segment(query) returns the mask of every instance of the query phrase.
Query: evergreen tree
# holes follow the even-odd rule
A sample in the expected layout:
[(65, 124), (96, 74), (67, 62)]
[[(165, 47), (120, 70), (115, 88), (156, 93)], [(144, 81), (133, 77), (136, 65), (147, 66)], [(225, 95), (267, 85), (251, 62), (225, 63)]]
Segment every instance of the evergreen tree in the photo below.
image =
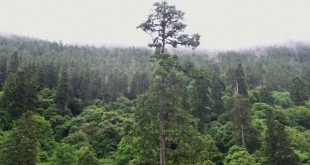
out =
[(259, 92), (259, 97), (258, 95), (259, 102), (268, 103), (266, 104), (272, 105), (274, 104), (274, 100), (271, 93), (271, 89), (268, 87), (262, 87)]
[(138, 72), (137, 72), (133, 75), (133, 79), (131, 83), (130, 88), (129, 98), (134, 99), (138, 96), (137, 95), (141, 94), (148, 90), (149, 88), (150, 83), (149, 80), (147, 73), (143, 72), (142, 73)]
[(291, 92), (290, 92), (292, 99), (296, 105), (304, 105), (305, 101), (307, 98), (307, 88), (305, 82), (299, 77), (295, 77), (292, 81)]
[(268, 109), (266, 115), (267, 119), (266, 120), (267, 127), (266, 138), (266, 155), (269, 159), (269, 163), (275, 165), (286, 165), (299, 164), (296, 156), (291, 148), (290, 149), (288, 136), (285, 131), (285, 127), (281, 122), (283, 116), (281, 116), (280, 112), (275, 111), (272, 109)]
[[(35, 106), (35, 98), (38, 90), (38, 86), (36, 78), (35, 78), (33, 73), (25, 68), (21, 69), (15, 74), (13, 73), (9, 74), (8, 78), (7, 78), (4, 86), (4, 90), (3, 103), (5, 109), (10, 115), (11, 119), (15, 119), (21, 116), (24, 112), (33, 110)], [(28, 73), (25, 72), (28, 71)]]
[(4, 83), (6, 76), (6, 68), (7, 70), (6, 66), (7, 60), (7, 56), (1, 55), (0, 53), (0, 90), (1, 90), (4, 84)]
[[(180, 10), (177, 10), (175, 6), (169, 4), (165, 1), (160, 2), (156, 2), (154, 5), (155, 8), (153, 13), (150, 14), (145, 22), (139, 25), (137, 28), (140, 28), (153, 37), (153, 42), (148, 45), (151, 47), (157, 48), (157, 53), (165, 53), (166, 49), (166, 45), (170, 45), (176, 47), (179, 45), (193, 47), (199, 46), (200, 42), (199, 43), (200, 36), (199, 34), (195, 34), (190, 37), (188, 34), (184, 34), (183, 32), (187, 26), (183, 22), (184, 12)], [(155, 35), (155, 37), (152, 36)]]
[(106, 90), (106, 94), (105, 98), (108, 102), (113, 101), (114, 101), (121, 96), (125, 94), (127, 94), (128, 88), (128, 79), (127, 75), (119, 71), (117, 71), (109, 75), (108, 81), (106, 85), (107, 89)]
[(57, 91), (55, 100), (57, 104), (59, 109), (59, 113), (62, 115), (64, 115), (68, 99), (68, 75), (67, 70), (65, 67), (62, 69), (62, 73), (61, 73), (57, 88)]
[(242, 65), (243, 64), (238, 64), (238, 66), (235, 72), (236, 81), (235, 84), (236, 82), (235, 89), (235, 94), (237, 94), (241, 95), (246, 96), (248, 95), (247, 88), (245, 81), (245, 77), (244, 72)]
[[(181, 164), (202, 163), (208, 160), (213, 160), (217, 154), (217, 148), (215, 148), (215, 144), (212, 140), (205, 137), (196, 130), (197, 124), (194, 118), (187, 112), (181, 108), (181, 99), (171, 88), (165, 87), (163, 92), (162, 87), (158, 84), (145, 94), (138, 97), (136, 113), (135, 114), (135, 121), (137, 121), (137, 125), (134, 129), (133, 135), (138, 139), (133, 141), (134, 148), (138, 150), (138, 152), (135, 156), (136, 163), (141, 164), (157, 164), (161, 148), (158, 144), (158, 139), (153, 137), (159, 134), (162, 136), (161, 131), (161, 127), (157, 126), (162, 124), (165, 130), (165, 141), (166, 161), (170, 164)], [(158, 118), (158, 113), (161, 109), (161, 105), (164, 105), (166, 111), (164, 111), (161, 115), (164, 119)], [(153, 100), (159, 100), (163, 102), (157, 102)], [(161, 96), (164, 99), (160, 100)]]
[(16, 125), (12, 130), (5, 141), (0, 144), (1, 148), (0, 151), (0, 164), (9, 165), (22, 165), (20, 164), (35, 165), (36, 163), (36, 159), (38, 143), (37, 129), (38, 127), (33, 117), (31, 112), (26, 112), (16, 123)]
[(18, 52), (16, 51), (14, 51), (13, 54), (10, 55), (7, 65), (6, 73), (7, 75), (11, 73), (16, 73), (17, 71), (18, 66), (19, 62), (18, 57)]
[(44, 69), (44, 86), (51, 89), (56, 87), (57, 86), (58, 76), (58, 71), (56, 67), (55, 67), (53, 63), (51, 63), (51, 62), (47, 64)]
[(92, 151), (87, 147), (88, 148), (84, 147), (79, 150), (83, 150), (79, 152), (81, 152), (79, 158), (77, 162), (78, 165), (98, 165), (98, 159), (96, 157), (95, 153)]
[(251, 111), (251, 105), (246, 97), (238, 95), (234, 99), (233, 115), (235, 127), (238, 134), (238, 138), (240, 143), (242, 146), (250, 151), (253, 151), (258, 144), (257, 143), (255, 132), (252, 126)]
[(198, 118), (199, 122), (198, 123), (198, 130), (201, 132), (203, 132), (205, 127), (205, 124), (213, 120), (216, 116), (214, 112), (212, 111), (211, 110), (211, 100), (209, 96), (210, 94), (209, 95), (210, 82), (207, 76), (202, 77), (204, 78), (199, 78), (195, 80), (195, 82), (193, 86), (193, 97), (192, 101), (193, 105), (193, 115)]
[(176, 48), (178, 45), (191, 47), (196, 48), (200, 44), (199, 40), (201, 35), (195, 34), (190, 37), (188, 34), (184, 34), (183, 32), (187, 26), (183, 22), (184, 12), (177, 10), (175, 6), (169, 4), (165, 1), (161, 2), (157, 2), (153, 5), (155, 6), (154, 12), (149, 15), (146, 21), (139, 25), (137, 28), (140, 28), (144, 31), (152, 36), (152, 43), (148, 44), (151, 47), (157, 48), (155, 52), (157, 57), (157, 61), (160, 66), (155, 75), (156, 76), (160, 77), (159, 84), (159, 92), (160, 96), (158, 101), (159, 103), (158, 107), (159, 107), (158, 113), (154, 116), (157, 116), (160, 122), (158, 123), (160, 128), (159, 135), (159, 159), (160, 165), (166, 165), (166, 134), (165, 130), (167, 117), (166, 115), (171, 112), (164, 106), (165, 100), (166, 90), (168, 90), (164, 88), (169, 88), (166, 83), (167, 76), (169, 76), (172, 68), (171, 67), (175, 62), (175, 58), (172, 60), (170, 55), (166, 53), (166, 45), (170, 45)]
[(52, 165), (62, 165), (66, 164), (71, 165), (72, 163), (72, 165), (77, 163), (77, 159), (78, 159), (77, 155), (77, 151), (69, 145), (64, 143), (60, 143), (56, 148), (52, 161)]
[(213, 74), (213, 76), (211, 82), (211, 97), (213, 101), (212, 108), (217, 116), (223, 113), (224, 111), (224, 107), (222, 98), (224, 94), (225, 86), (224, 84), (216, 74)]

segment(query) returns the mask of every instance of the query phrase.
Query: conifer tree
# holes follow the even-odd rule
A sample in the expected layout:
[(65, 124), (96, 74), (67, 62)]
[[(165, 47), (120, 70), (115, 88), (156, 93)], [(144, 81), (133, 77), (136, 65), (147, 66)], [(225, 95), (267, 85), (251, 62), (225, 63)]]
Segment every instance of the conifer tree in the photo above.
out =
[(37, 129), (38, 127), (30, 111), (27, 111), (16, 123), (16, 125), (10, 133), (5, 141), (1, 144), (0, 155), (0, 164), (9, 165), (19, 165), (23, 164), (30, 165), (35, 165), (36, 163), (36, 159), (38, 143)]
[(7, 60), (7, 56), (4, 56), (0, 54), (0, 90), (1, 90), (4, 84), (4, 83), (6, 76), (6, 68), (7, 70), (6, 66)]
[(159, 110), (157, 115), (160, 121), (159, 124), (160, 129), (159, 134), (159, 161), (160, 165), (166, 165), (166, 135), (165, 131), (166, 127), (166, 122), (168, 119), (166, 115), (169, 113), (164, 104), (165, 102), (166, 88), (168, 88), (166, 79), (170, 74), (172, 67), (175, 63), (176, 58), (171, 58), (171, 55), (168, 54), (166, 49), (168, 44), (173, 47), (177, 47), (178, 45), (191, 47), (196, 48), (200, 44), (199, 40), (201, 35), (195, 34), (191, 36), (187, 34), (183, 33), (186, 27), (186, 26), (183, 22), (184, 12), (180, 10), (177, 10), (175, 6), (169, 4), (165, 1), (160, 2), (156, 2), (154, 5), (155, 8), (152, 13), (148, 16), (147, 20), (138, 26), (137, 28), (140, 28), (147, 33), (152, 37), (152, 42), (148, 46), (156, 48), (155, 52), (155, 56), (160, 67), (156, 72), (155, 76), (159, 77), (159, 95), (162, 97), (159, 97)]
[(292, 97), (292, 99), (296, 105), (302, 105), (304, 104), (306, 99), (307, 99), (307, 90), (305, 82), (299, 77), (295, 77), (292, 81), (291, 91), (290, 93)]
[(253, 148), (252, 145), (255, 145), (255, 138), (253, 141), (253, 134), (252, 136), (253, 130), (251, 122), (251, 113), (250, 108), (251, 110), (251, 105), (248, 100), (248, 99), (243, 96), (238, 95), (240, 96), (235, 96), (234, 101), (233, 114), (235, 127), (238, 134), (239, 141), (242, 146), (247, 149), (249, 149)]
[(56, 99), (55, 99), (59, 109), (59, 113), (62, 115), (64, 115), (68, 99), (68, 76), (67, 69), (65, 66), (62, 70), (58, 84), (57, 88)]
[(267, 127), (266, 138), (266, 143), (267, 141), (266, 148), (266, 155), (268, 158), (270, 164), (277, 165), (287, 165), (298, 164), (298, 159), (289, 145), (288, 146), (289, 142), (288, 136), (285, 131), (285, 127), (281, 122), (282, 119), (283, 121), (283, 116), (278, 112), (277, 112), (272, 109), (268, 109), (266, 115), (267, 119), (266, 120)]
[(209, 97), (210, 93), (209, 90), (210, 86), (210, 82), (207, 76), (202, 77), (204, 78), (197, 78), (195, 81), (193, 88), (193, 97), (192, 101), (193, 105), (193, 115), (198, 118), (199, 122), (198, 123), (198, 129), (201, 133), (202, 132), (204, 131), (204, 127), (206, 123), (212, 121), (216, 115), (211, 110), (211, 98)]
[(217, 116), (222, 113), (224, 112), (224, 107), (223, 103), (222, 98), (224, 94), (225, 86), (224, 84), (216, 74), (214, 72), (211, 82), (211, 97), (213, 101), (212, 108), (215, 111), (216, 115)]
[(246, 96), (248, 95), (247, 91), (247, 87), (245, 81), (245, 77), (244, 70), (242, 66), (242, 64), (238, 64), (238, 66), (235, 72), (236, 81), (235, 90), (235, 94), (237, 94), (241, 95)]
[(274, 104), (274, 100), (271, 93), (271, 89), (267, 87), (262, 87), (259, 92), (259, 102), (268, 103), (266, 104), (272, 105)]
[(13, 54), (10, 55), (7, 65), (7, 70), (6, 68), (7, 74), (7, 75), (11, 73), (15, 73), (17, 72), (18, 64), (19, 64), (18, 55), (17, 51), (14, 51)]
[(7, 79), (6, 80), (4, 87), (4, 92), (3, 101), (4, 107), (6, 110), (10, 115), (11, 119), (16, 119), (20, 117), (21, 115), (27, 111), (29, 111), (33, 110), (35, 106), (35, 102), (34, 102), (37, 92), (38, 89), (38, 85), (36, 79), (32, 73), (31, 72), (31, 71), (26, 68), (21, 68), (16, 72), (18, 73), (10, 73)]
[(147, 73), (143, 72), (144, 73), (141, 73), (138, 72), (133, 75), (133, 79), (130, 86), (130, 90), (129, 97), (132, 99), (136, 98), (137, 95), (141, 94), (146, 91), (149, 87), (150, 84), (149, 79)]

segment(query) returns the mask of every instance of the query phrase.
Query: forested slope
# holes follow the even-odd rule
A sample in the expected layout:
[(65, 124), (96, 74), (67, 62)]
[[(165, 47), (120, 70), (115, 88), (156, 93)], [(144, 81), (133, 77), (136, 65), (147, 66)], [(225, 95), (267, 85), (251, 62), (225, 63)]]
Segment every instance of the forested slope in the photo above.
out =
[[(150, 49), (130, 47), (113, 48), (69, 45), (16, 36), (1, 36), (0, 44), (0, 164), (33, 164), (41, 162), (60, 164), (138, 164), (156, 164), (158, 160), (158, 121), (152, 110), (158, 107), (156, 100), (160, 100), (157, 95), (156, 76), (153, 76), (158, 66)], [(164, 102), (171, 113), (166, 114), (169, 119), (167, 131), (167, 164), (227, 164), (231, 165), (248, 164), (310, 164), (310, 103), (309, 99), (310, 83), (310, 46), (302, 43), (292, 43), (288, 45), (254, 48), (235, 51), (223, 51), (210, 54), (203, 51), (196, 51), (188, 53), (177, 50), (173, 52), (187, 69), (196, 68), (199, 78), (192, 77), (175, 69), (166, 81), (172, 87), (167, 89)], [(241, 96), (235, 96), (237, 88)]]

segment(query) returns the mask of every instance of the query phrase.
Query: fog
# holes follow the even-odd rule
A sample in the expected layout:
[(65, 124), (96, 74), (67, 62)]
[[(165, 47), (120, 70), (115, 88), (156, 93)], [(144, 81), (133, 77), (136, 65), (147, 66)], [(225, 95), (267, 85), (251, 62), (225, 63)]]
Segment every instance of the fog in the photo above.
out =
[[(0, 32), (3, 34), (14, 34), (39, 38), (54, 41), (60, 41), (71, 44), (90, 44), (98, 46), (103, 45), (138, 46), (146, 46), (151, 38), (141, 30), (136, 29), (136, 26), (145, 20), (155, 0), (62, 0), (0, 0)], [(188, 33), (200, 33), (202, 35), (200, 48), (217, 49), (232, 49), (285, 43), (291, 41), (310, 41), (310, 23), (309, 19), (310, 11), (310, 0), (197, 0), (169, 0), (168, 2), (176, 5), (178, 9), (182, 10), (186, 13), (185, 18), (185, 23), (188, 24)]]

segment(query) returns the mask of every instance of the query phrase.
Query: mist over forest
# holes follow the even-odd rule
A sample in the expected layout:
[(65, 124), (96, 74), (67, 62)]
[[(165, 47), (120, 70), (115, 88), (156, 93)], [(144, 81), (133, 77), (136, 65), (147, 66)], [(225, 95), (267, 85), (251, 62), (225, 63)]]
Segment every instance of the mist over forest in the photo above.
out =
[(135, 28), (149, 35), (150, 41), (145, 47), (131, 46), (97, 46), (78, 44), (71, 44), (9, 34), (0, 34), (0, 165), (175, 165), (310, 165), (310, 42), (294, 42), (237, 49), (217, 50), (199, 48), (201, 37), (199, 33), (186, 34), (185, 13), (164, 1), (154, 3), (152, 12)]

